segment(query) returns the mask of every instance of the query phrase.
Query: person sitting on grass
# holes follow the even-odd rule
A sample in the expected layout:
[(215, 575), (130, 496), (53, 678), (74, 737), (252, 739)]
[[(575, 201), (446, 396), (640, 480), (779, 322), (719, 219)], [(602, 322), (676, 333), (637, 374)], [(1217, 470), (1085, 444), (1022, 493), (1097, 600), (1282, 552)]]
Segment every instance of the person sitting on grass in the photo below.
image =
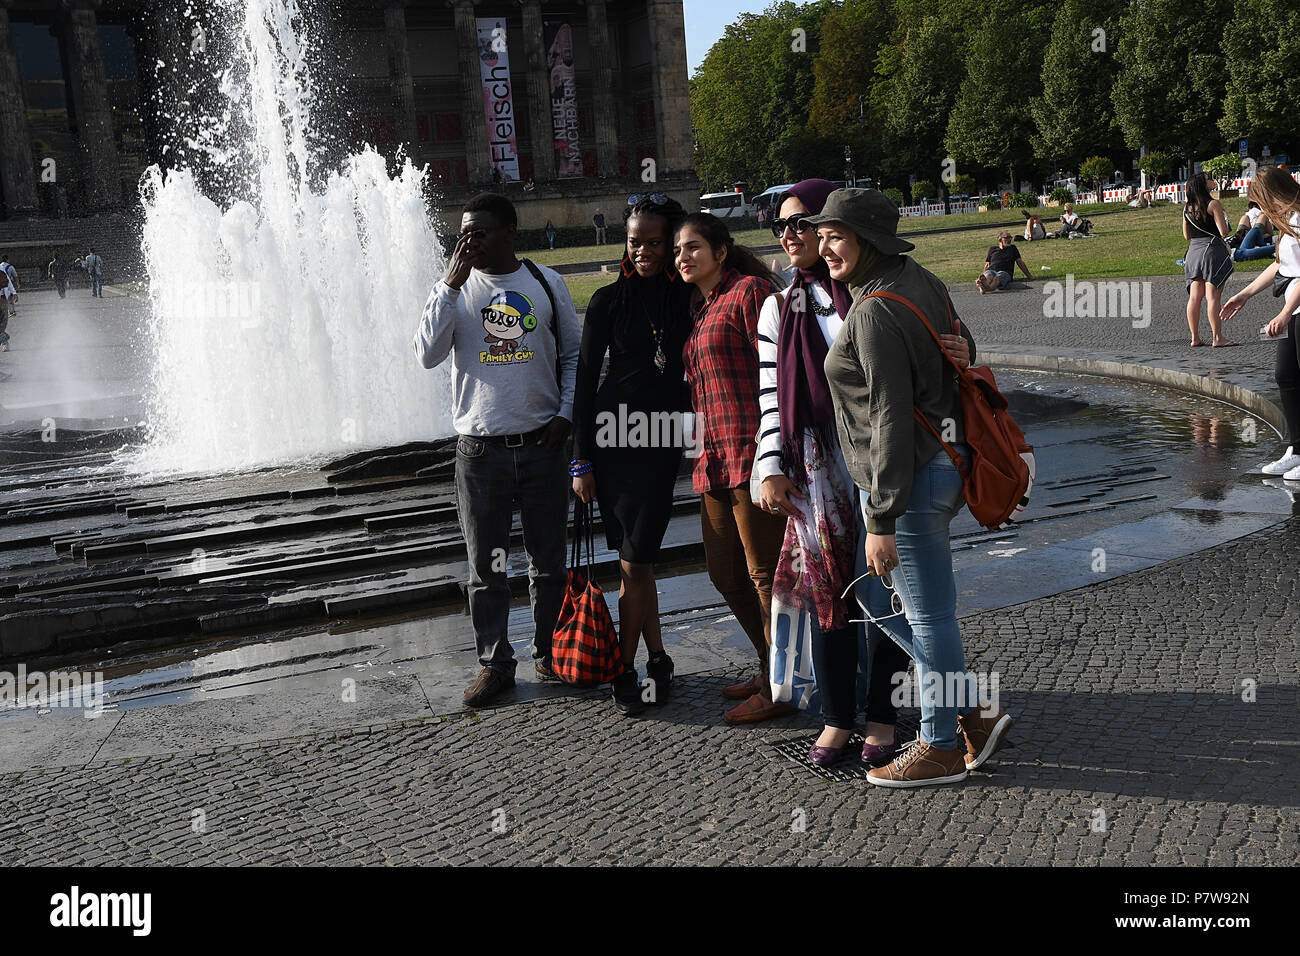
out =
[(1047, 239), (1048, 235), (1045, 228), (1040, 219), (1036, 214), (1030, 214), (1026, 213), (1027, 220), (1023, 236), (1026, 241), (1041, 240)]
[(1074, 211), (1074, 204), (1067, 201), (1064, 206), (1064, 212), (1059, 218), (1062, 227), (1056, 235), (1057, 238), (1070, 238), (1071, 233), (1086, 234), (1087, 230), (1085, 223)]
[(1276, 249), (1271, 221), (1265, 216), (1255, 202), (1251, 201), (1246, 212), (1239, 221), (1236, 232), (1228, 238), (1227, 243), (1233, 250), (1233, 261), (1246, 261), (1263, 258), (1273, 258)]
[(977, 280), (977, 287), (981, 293), (995, 292), (1005, 288), (1010, 284), (1014, 273), (1014, 269), (1018, 265), (1028, 280), (1033, 278), (1009, 232), (1004, 231), (997, 237), (997, 245), (989, 248), (982, 273)]

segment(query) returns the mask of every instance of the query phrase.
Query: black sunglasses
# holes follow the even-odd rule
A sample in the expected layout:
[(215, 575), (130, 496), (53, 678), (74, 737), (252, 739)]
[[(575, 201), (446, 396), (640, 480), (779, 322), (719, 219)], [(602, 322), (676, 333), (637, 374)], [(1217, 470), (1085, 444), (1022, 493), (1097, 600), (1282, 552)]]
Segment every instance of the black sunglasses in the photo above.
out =
[(813, 228), (804, 215), (796, 215), (786, 219), (776, 219), (772, 221), (771, 228), (775, 237), (780, 238), (787, 226), (796, 234), (801, 234)]
[(662, 206), (667, 204), (669, 200), (666, 194), (657, 192), (649, 194), (633, 194), (628, 196), (627, 205), (634, 206), (648, 199), (654, 205)]

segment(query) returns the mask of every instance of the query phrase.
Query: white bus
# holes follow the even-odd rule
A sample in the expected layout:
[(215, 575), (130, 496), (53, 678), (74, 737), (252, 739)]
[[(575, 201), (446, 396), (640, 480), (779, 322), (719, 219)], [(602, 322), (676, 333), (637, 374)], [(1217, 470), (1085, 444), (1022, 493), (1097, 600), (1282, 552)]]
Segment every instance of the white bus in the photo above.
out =
[(750, 201), (746, 200), (743, 193), (733, 192), (706, 193), (700, 197), (700, 212), (710, 213), (720, 218), (736, 218), (748, 216), (753, 217), (756, 213), (755, 208)]

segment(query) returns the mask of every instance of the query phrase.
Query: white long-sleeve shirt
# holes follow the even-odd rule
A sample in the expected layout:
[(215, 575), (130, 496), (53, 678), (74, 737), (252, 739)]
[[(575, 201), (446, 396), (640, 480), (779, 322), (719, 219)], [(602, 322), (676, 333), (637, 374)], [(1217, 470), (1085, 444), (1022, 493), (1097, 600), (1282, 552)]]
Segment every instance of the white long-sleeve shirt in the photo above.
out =
[(491, 276), (474, 269), (460, 291), (439, 280), (429, 295), (413, 343), (416, 357), (425, 368), (433, 368), (451, 356), (453, 376), (453, 425), (459, 434), (479, 437), (527, 433), (542, 427), (557, 415), (572, 422), (576, 372), (582, 329), (565, 282), (555, 271), (539, 266), (555, 297), (559, 338), (559, 382), (556, 377), (557, 351), (548, 296), (522, 262), (514, 274)]
[[(760, 312), (757, 341), (759, 361), (759, 401), (761, 414), (758, 447), (754, 466), (761, 479), (782, 474), (780, 420), (777, 393), (777, 373), (780, 314), (778, 299), (774, 294), (766, 300)], [(834, 341), (844, 320), (833, 310), (829, 316), (815, 315), (829, 348)], [(812, 296), (820, 308), (833, 307), (832, 299), (817, 282), (812, 284)], [(782, 298), (789, 297), (792, 284), (781, 293)]]

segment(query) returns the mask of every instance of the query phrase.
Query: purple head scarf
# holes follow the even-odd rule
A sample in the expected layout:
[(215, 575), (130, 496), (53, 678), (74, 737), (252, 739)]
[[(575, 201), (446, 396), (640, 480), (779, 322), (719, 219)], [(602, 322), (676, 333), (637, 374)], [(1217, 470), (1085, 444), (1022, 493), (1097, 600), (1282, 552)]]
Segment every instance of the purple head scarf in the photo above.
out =
[[(806, 485), (802, 434), (808, 427), (817, 430), (824, 441), (832, 437), (834, 409), (824, 368), (828, 347), (811, 305), (815, 300), (811, 285), (816, 282), (828, 293), (840, 318), (846, 317), (852, 304), (852, 297), (847, 285), (831, 278), (826, 262), (819, 257), (811, 268), (798, 270), (791, 289), (782, 305), (779, 329), (777, 383), (782, 454), (787, 476), (802, 488)], [(839, 187), (824, 179), (809, 179), (798, 183), (780, 197), (777, 209), (790, 197), (798, 198), (810, 214), (819, 214), (831, 192)], [(794, 309), (794, 302), (804, 303), (804, 309)]]

